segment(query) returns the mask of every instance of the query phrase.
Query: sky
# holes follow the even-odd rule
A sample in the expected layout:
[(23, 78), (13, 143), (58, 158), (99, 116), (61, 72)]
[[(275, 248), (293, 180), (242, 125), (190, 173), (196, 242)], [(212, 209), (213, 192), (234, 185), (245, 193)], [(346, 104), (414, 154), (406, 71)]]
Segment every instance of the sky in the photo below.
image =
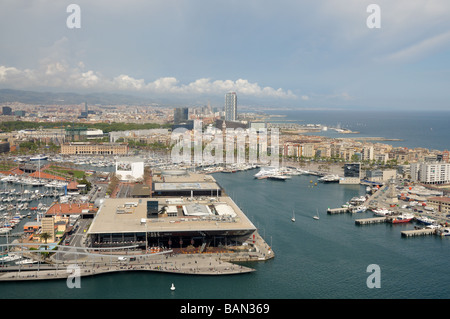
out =
[[(63, 92), (114, 92), (196, 103), (223, 105), (225, 92), (237, 92), (239, 104), (305, 108), (402, 109), (450, 109), (450, 1), (446, 0), (240, 0), (130, 0), (126, 1), (86, 0), (1, 0), (0, 8), (0, 88)], [(379, 28), (369, 28), (367, 20), (374, 21), (374, 12), (367, 9), (372, 3), (379, 7)], [(80, 8), (79, 20), (72, 20), (74, 11), (67, 10), (72, 3)], [(67, 19), (79, 22), (79, 28), (68, 28)]]

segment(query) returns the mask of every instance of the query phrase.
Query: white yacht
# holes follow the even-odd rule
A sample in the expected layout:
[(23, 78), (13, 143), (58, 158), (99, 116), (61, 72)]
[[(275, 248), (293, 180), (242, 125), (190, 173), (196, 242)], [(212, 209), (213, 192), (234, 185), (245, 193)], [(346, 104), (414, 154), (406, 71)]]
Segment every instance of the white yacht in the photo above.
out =
[(34, 161), (47, 160), (48, 158), (48, 156), (42, 155), (36, 155), (38, 156), (30, 157), (30, 161)]
[(338, 175), (332, 174), (328, 174), (330, 175), (326, 175), (318, 179), (319, 182), (327, 183), (334, 182), (339, 182), (340, 178)]
[(371, 211), (373, 211), (375, 215), (380, 216), (387, 216), (391, 214), (392, 212), (384, 208), (380, 208), (382, 209), (375, 209)]
[(0, 261), (7, 262), (13, 261), (23, 258), (19, 255), (10, 253), (9, 254), (0, 258)]
[(356, 213), (361, 213), (366, 211), (367, 209), (367, 207), (363, 205), (361, 205), (356, 208)]
[(282, 180), (284, 181), (291, 178), (291, 176), (288, 176), (276, 174), (277, 175), (268, 175), (267, 178), (277, 180)]

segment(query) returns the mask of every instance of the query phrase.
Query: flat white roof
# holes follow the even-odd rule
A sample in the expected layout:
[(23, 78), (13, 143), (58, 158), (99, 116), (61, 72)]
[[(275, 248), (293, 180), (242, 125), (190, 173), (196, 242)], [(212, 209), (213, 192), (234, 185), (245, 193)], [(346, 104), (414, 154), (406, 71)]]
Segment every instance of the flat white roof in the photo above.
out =
[(237, 215), (231, 206), (230, 206), (226, 204), (216, 204), (214, 206), (219, 216), (227, 216), (236, 217)]
[(212, 215), (212, 213), (208, 206), (203, 204), (195, 203), (194, 204), (184, 205), (183, 206), (183, 212), (185, 216), (207, 216)]
[[(170, 209), (176, 208), (176, 204), (168, 204), (167, 200), (175, 200), (172, 198), (161, 198), (143, 199), (138, 203), (137, 207), (124, 208), (125, 204), (131, 202), (132, 198), (109, 198), (104, 200), (97, 213), (88, 231), (88, 234), (115, 233), (146, 232), (170, 232), (185, 231), (238, 230), (255, 230), (256, 228), (253, 224), (234, 202), (232, 199), (226, 196), (218, 197), (219, 202), (213, 203), (207, 200), (192, 202), (187, 200), (177, 206), (189, 207), (186, 211), (190, 214), (210, 212), (212, 214), (203, 216), (189, 215), (182, 217), (177, 216), (169, 217), (147, 218), (147, 201), (158, 201), (159, 207), (166, 206)], [(209, 207), (209, 205), (224, 204), (218, 209), (224, 212), (228, 211), (227, 206), (236, 213), (233, 222), (220, 219), (227, 216), (214, 215)], [(146, 226), (141, 223), (141, 219), (146, 219)], [(190, 206), (193, 204), (199, 204), (196, 206)]]

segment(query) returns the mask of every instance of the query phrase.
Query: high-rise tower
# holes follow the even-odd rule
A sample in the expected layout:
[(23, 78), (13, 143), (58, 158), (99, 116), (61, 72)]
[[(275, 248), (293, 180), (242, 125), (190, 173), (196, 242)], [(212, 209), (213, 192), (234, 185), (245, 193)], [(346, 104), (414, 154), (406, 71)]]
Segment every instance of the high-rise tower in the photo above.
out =
[(236, 121), (237, 119), (237, 96), (235, 92), (230, 92), (225, 95), (225, 121)]
[(183, 122), (185, 122), (189, 120), (189, 109), (187, 108), (174, 108), (174, 124), (179, 124)]

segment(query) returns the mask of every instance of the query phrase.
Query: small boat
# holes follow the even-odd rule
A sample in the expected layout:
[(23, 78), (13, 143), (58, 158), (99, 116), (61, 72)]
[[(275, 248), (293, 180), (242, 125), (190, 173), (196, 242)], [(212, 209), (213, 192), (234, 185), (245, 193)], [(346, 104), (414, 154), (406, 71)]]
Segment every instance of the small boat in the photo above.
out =
[(176, 289), (173, 283), (172, 284), (170, 288), (173, 292), (175, 289)]
[(395, 217), (392, 219), (392, 223), (396, 224), (397, 223), (406, 223), (410, 221), (415, 217), (413, 216), (415, 215), (406, 213)]
[(363, 205), (360, 206), (359, 205), (356, 209), (357, 214), (358, 213), (362, 213), (366, 211), (367, 209), (367, 207)]
[(295, 213), (293, 210), (293, 215), (291, 219), (292, 222), (295, 222)]
[(450, 236), (450, 229), (448, 228), (442, 228), (444, 229), (439, 229), (438, 231), (438, 235), (443, 236)]
[(314, 216), (313, 217), (314, 219), (319, 220), (319, 218), (320, 220), (318, 211), (317, 209), (317, 214)]

